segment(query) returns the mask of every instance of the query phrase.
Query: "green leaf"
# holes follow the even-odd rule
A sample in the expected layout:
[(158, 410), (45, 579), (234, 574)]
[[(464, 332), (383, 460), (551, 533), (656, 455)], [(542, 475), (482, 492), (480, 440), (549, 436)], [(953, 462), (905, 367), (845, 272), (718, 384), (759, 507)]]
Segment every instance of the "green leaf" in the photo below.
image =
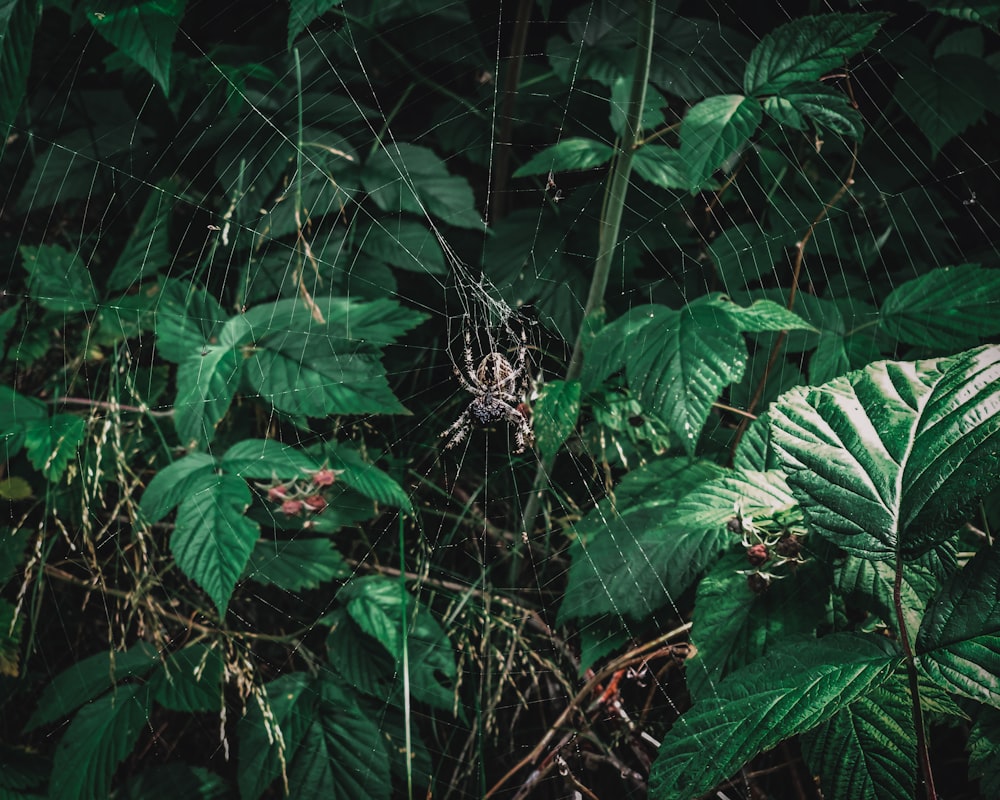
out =
[(402, 705), (402, 683), (398, 678), (396, 660), (379, 641), (366, 633), (350, 616), (345, 608), (337, 608), (323, 619), (331, 626), (326, 643), (326, 653), (329, 664), (346, 684), (356, 691), (370, 696), (382, 703), (388, 698), (398, 705)]
[(81, 709), (76, 715), (61, 739), (55, 753), (49, 796), (70, 800), (110, 796), (111, 781), (116, 768), (131, 752), (139, 736), (148, 725), (149, 707), (149, 693), (147, 687), (140, 685), (126, 685), (119, 687)]
[(340, 593), (340, 600), (345, 603), (351, 617), (365, 633), (379, 641), (396, 662), (398, 669), (402, 667), (402, 647), (405, 634), (409, 652), (410, 688), (414, 697), (442, 709), (450, 710), (454, 703), (454, 687), (457, 671), (450, 641), (431, 611), (404, 592), (398, 582), (381, 576), (369, 576), (352, 580)]
[(931, 154), (934, 159), (947, 143), (964, 132), (983, 117), (986, 111), (994, 109), (994, 98), (990, 81), (983, 81), (983, 71), (989, 68), (984, 60), (970, 55), (948, 54), (936, 59), (930, 64), (916, 64), (903, 73), (895, 88), (895, 99), (903, 110), (916, 124), (931, 144)]
[(852, 704), (800, 738), (803, 754), (811, 774), (819, 774), (824, 797), (833, 800), (874, 800), (914, 796), (914, 777), (916, 773), (916, 741), (910, 695), (905, 679), (898, 675), (870, 694), (859, 698)]
[(106, 289), (110, 292), (127, 289), (136, 286), (159, 269), (169, 265), (169, 221), (174, 205), (175, 188), (170, 183), (162, 182), (154, 187), (148, 198), (138, 221), (132, 231), (107, 281)]
[(735, 292), (750, 284), (758, 284), (773, 274), (772, 266), (783, 258), (784, 244), (780, 238), (764, 230), (756, 223), (745, 223), (728, 228), (712, 241), (708, 249), (720, 279), (727, 292)]
[(295, 39), (315, 20), (331, 9), (341, 5), (342, 0), (290, 0), (290, 9), (287, 34), (287, 47), (291, 51)]
[(398, 215), (382, 219), (373, 224), (363, 242), (363, 252), (393, 266), (413, 272), (424, 272), (435, 275), (445, 275), (448, 271), (444, 253), (438, 240), (425, 225)]
[(1000, 333), (1000, 314), (996, 313), (1000, 299), (1000, 269), (984, 269), (974, 263), (939, 268), (896, 287), (883, 302), (879, 317), (881, 326), (899, 341), (909, 344), (952, 351), (977, 344), (984, 338)]
[(868, 638), (850, 634), (836, 634), (807, 645), (797, 642), (772, 650), (769, 655), (722, 681), (712, 696), (698, 702), (675, 722), (662, 743), (650, 773), (649, 787), (652, 800), (699, 797), (738, 771), (749, 759), (789, 737), (815, 727), (886, 683), (900, 660), (890, 642), (880, 637)]
[(32, 747), (15, 747), (0, 743), (0, 795), (6, 800), (39, 800), (44, 794), (21, 794), (30, 790), (41, 791), (41, 787), (46, 781), (51, 770), (51, 761), (41, 755)]
[(978, 718), (970, 731), (967, 747), (969, 754), (969, 778), (979, 779), (981, 796), (989, 798), (1000, 797), (1000, 711), (989, 707), (982, 707), (979, 711)]
[(998, 480), (993, 465), (1000, 431), (1000, 347), (972, 350), (953, 358), (913, 362), (879, 362), (813, 390), (802, 386), (789, 392), (770, 410), (772, 442), (810, 527), (851, 554), (871, 560), (891, 560), (900, 550), (904, 556), (914, 558), (950, 536), (972, 499), (992, 489)]
[(129, 777), (115, 794), (116, 800), (173, 800), (179, 797), (188, 800), (231, 800), (232, 793), (228, 784), (221, 776), (202, 767), (195, 766), (179, 761), (175, 761), (151, 767)]
[(697, 488), (726, 473), (712, 463), (678, 458), (654, 461), (628, 474), (615, 492), (616, 505), (605, 499), (576, 526), (577, 537), (570, 548), (571, 564), (568, 584), (559, 613), (560, 624), (572, 619), (599, 617), (608, 614), (643, 620), (682, 592), (698, 572), (712, 561), (725, 543), (724, 524), (691, 528), (675, 523), (679, 503)]
[(381, 210), (391, 212), (408, 211), (422, 215), (429, 214), (457, 227), (481, 230), (483, 225), (482, 219), (475, 206), (475, 198), (467, 179), (449, 173), (443, 161), (429, 149), (410, 144), (402, 143), (378, 150), (366, 163), (361, 175), (362, 182), (370, 197)]
[(21, 636), (23, 626), (24, 614), (17, 615), (17, 607), (0, 597), (0, 676), (18, 677), (20, 670), (19, 666), (20, 658)]
[(763, 38), (750, 55), (744, 74), (744, 90), (748, 95), (757, 96), (776, 93), (796, 83), (809, 83), (817, 80), (826, 72), (836, 67), (842, 67), (844, 61), (852, 57), (869, 43), (888, 16), (884, 13), (846, 14), (835, 13), (822, 15), (801, 17), (778, 28)]
[(75, 663), (62, 672), (47, 685), (25, 729), (30, 730), (64, 717), (79, 706), (92, 700), (105, 692), (117, 682), (125, 678), (145, 675), (159, 663), (155, 648), (144, 642), (140, 642), (125, 652), (105, 650)]
[(702, 101), (690, 109), (683, 119), (680, 131), (680, 154), (688, 181), (688, 188), (693, 192), (700, 189), (724, 161), (741, 149), (757, 129), (762, 117), (760, 105), (756, 100), (740, 95), (719, 95)]
[(170, 654), (162, 661), (158, 670), (152, 677), (151, 688), (157, 703), (172, 710), (185, 712), (208, 711), (217, 711), (221, 708), (222, 700), (224, 663), (220, 652), (206, 644), (194, 644)]
[(755, 301), (749, 308), (743, 308), (733, 303), (723, 302), (719, 304), (737, 324), (740, 331), (752, 333), (767, 331), (803, 330), (817, 332), (815, 328), (796, 313), (773, 301), (765, 299)]
[(44, 308), (69, 313), (94, 309), (97, 305), (97, 294), (89, 272), (77, 251), (71, 252), (57, 245), (41, 245), (36, 247), (22, 246), (20, 250), (24, 268), (29, 272), (28, 287), (30, 296)]
[(765, 592), (755, 593), (748, 587), (747, 576), (739, 572), (749, 568), (745, 552), (741, 551), (724, 556), (698, 584), (693, 615), (692, 641), (696, 647), (696, 655), (685, 662), (687, 685), (694, 701), (712, 696), (714, 686), (729, 673), (745, 666), (765, 654), (770, 648), (794, 637), (800, 639), (814, 636), (818, 625), (825, 620), (828, 589), (816, 563), (808, 563), (781, 579), (774, 580)]
[(182, 447), (189, 450), (205, 446), (212, 442), (216, 427), (228, 411), (237, 387), (243, 359), (242, 354), (230, 347), (207, 346), (201, 354), (193, 354), (180, 364), (176, 376), (177, 394), (174, 406), (174, 422)]
[(57, 414), (48, 419), (34, 420), (24, 425), (25, 446), (29, 460), (50, 482), (55, 483), (61, 479), (71, 461), (76, 457), (79, 447), (87, 434), (86, 421), (81, 417), (69, 414)]
[(576, 137), (563, 140), (537, 153), (514, 172), (513, 177), (517, 178), (533, 175), (546, 175), (551, 172), (555, 174), (562, 172), (593, 169), (609, 161), (614, 153), (613, 147), (597, 140), (580, 137)]
[[(630, 100), (632, 80), (623, 76), (618, 76), (611, 85), (610, 122), (612, 128), (619, 137), (624, 136), (627, 123), (627, 116)], [(651, 130), (664, 122), (663, 110), (668, 104), (666, 100), (655, 87), (649, 85), (646, 89), (640, 124), (640, 130)]]
[(178, 511), (175, 528), (170, 538), (170, 547), (178, 565), (185, 574), (203, 588), (215, 604), (221, 617), (225, 615), (230, 597), (248, 561), (259, 534), (259, 526), (243, 515), (251, 501), (251, 494), (245, 482), (233, 476), (221, 475), (183, 500)]
[(179, 280), (168, 279), (164, 282), (156, 313), (156, 346), (160, 355), (168, 361), (180, 364), (190, 356), (201, 353), (209, 344), (217, 344), (225, 315), (217, 300), (202, 289)]
[(318, 588), (321, 584), (336, 579), (346, 578), (351, 574), (351, 570), (331, 541), (325, 538), (298, 538), (290, 541), (277, 540), (273, 541), (263, 540), (255, 544), (247, 569), (246, 578), (265, 585), (274, 585), (281, 589), (292, 592)]
[(610, 375), (620, 370), (624, 367), (630, 341), (638, 331), (655, 320), (662, 319), (673, 320), (677, 313), (662, 305), (646, 305), (632, 308), (629, 312), (613, 322), (603, 326), (586, 344), (584, 365), (581, 378), (584, 388), (588, 390), (594, 388)]
[(37, 0), (0, 0), (0, 85), (3, 89), (0, 93), (0, 135), (6, 140), (9, 128), (13, 124), (25, 91), (30, 67), (35, 32), (41, 17), (42, 4)]
[(963, 569), (956, 573), (927, 609), (916, 642), (916, 651), (923, 667), (937, 683), (951, 691), (1000, 708), (1000, 553), (994, 545), (981, 550)]
[(669, 190), (686, 190), (689, 184), (680, 150), (660, 145), (653, 145), (647, 144), (634, 151), (632, 161), (633, 174), (661, 188)]
[(851, 366), (846, 347), (844, 337), (828, 331), (823, 331), (815, 350), (809, 360), (809, 374), (810, 382), (817, 385), (827, 382), (846, 373)]
[(689, 456), (693, 454), (712, 405), (726, 386), (742, 379), (746, 365), (747, 351), (736, 321), (726, 308), (707, 297), (685, 305), (682, 310), (655, 319), (631, 335), (626, 345), (626, 373), (629, 386), (643, 407), (660, 416), (680, 439)]
[(183, 15), (186, 0), (149, 0), (137, 3), (119, 3), (104, 12), (90, 12), (87, 16), (92, 26), (110, 43), (144, 69), (159, 83), (165, 95), (169, 96), (171, 57), (179, 21)]
[(366, 497), (376, 501), (408, 511), (412, 510), (410, 498), (406, 491), (396, 480), (374, 465), (364, 460), (361, 454), (346, 444), (340, 444), (336, 448), (328, 446), (326, 449), (329, 454), (329, 466), (338, 472), (337, 479)]
[(246, 439), (230, 447), (219, 461), (219, 466), (224, 472), (248, 479), (266, 481), (275, 479), (284, 481), (301, 479), (318, 470), (320, 466), (313, 457), (291, 446), (274, 440), (254, 439)]
[(16, 530), (0, 527), (0, 587), (6, 585), (17, 573), (24, 560), (24, 555), (31, 532), (29, 528), (23, 527)]
[(212, 456), (202, 453), (191, 453), (158, 471), (145, 490), (140, 501), (140, 509), (151, 524), (162, 519), (186, 498), (206, 487), (215, 483), (215, 460)]
[(767, 97), (763, 105), (764, 111), (779, 123), (801, 130), (807, 130), (806, 118), (812, 120), (814, 124), (839, 135), (858, 140), (863, 137), (864, 125), (860, 112), (851, 106), (849, 96), (828, 86), (808, 85), (784, 88), (780, 94)]
[(545, 383), (539, 392), (539, 396), (532, 409), (533, 426), (539, 450), (543, 458), (554, 456), (562, 445), (574, 430), (580, 411), (581, 385), (579, 381), (561, 381), (557, 380)]

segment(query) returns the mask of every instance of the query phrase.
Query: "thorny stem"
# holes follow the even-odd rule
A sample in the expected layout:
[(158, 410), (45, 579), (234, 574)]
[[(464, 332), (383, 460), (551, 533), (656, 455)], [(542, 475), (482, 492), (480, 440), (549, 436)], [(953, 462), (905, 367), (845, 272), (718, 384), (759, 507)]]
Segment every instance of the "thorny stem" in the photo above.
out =
[(503, 776), (483, 797), (487, 800), (502, 788), (521, 769), (536, 762), (558, 731), (573, 713), (604, 679), (618, 671), (638, 662), (648, 659), (653, 651), (657, 650), (671, 640), (688, 632), (692, 626), (689, 622), (625, 653), (609, 662), (591, 677), (574, 697), (535, 747)]
[[(599, 227), (598, 253), (582, 320), (565, 376), (566, 381), (576, 380), (582, 372), (585, 335), (591, 321), (602, 310), (614, 254), (617, 246), (622, 215), (632, 167), (632, 159), (641, 130), (642, 110), (644, 106), (652, 53), (656, 0), (643, 0), (639, 3), (636, 59), (632, 82), (626, 128), (613, 164)], [(530, 535), (538, 511), (542, 492), (555, 459), (554, 454), (540, 462), (522, 519), (522, 532)], [(519, 560), (514, 550), (510, 575), (516, 579)]]
[(928, 800), (936, 800), (937, 796), (934, 783), (919, 691), (917, 667), (905, 620), (901, 590), (904, 563), (901, 553), (897, 547), (893, 593), (893, 599), (901, 646), (903, 650), (910, 691), (917, 746), (917, 759), (920, 769), (920, 776)]

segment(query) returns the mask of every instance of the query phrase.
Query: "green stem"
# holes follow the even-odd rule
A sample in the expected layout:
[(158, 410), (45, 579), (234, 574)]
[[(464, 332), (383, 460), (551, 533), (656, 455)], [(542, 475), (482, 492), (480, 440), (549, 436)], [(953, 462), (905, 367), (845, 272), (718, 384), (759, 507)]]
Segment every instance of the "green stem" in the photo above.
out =
[(931, 766), (925, 726), (919, 692), (918, 675), (915, 657), (911, 645), (904, 615), (901, 591), (904, 564), (902, 555), (897, 549), (893, 595), (897, 626), (899, 631), (900, 641), (903, 650), (911, 697), (913, 718), (917, 743), (917, 759), (920, 770), (920, 776), (928, 800), (936, 800), (937, 798)]
[[(632, 169), (632, 159), (641, 130), (641, 121), (651, 61), (656, 0), (641, 0), (638, 5), (638, 30), (635, 66), (632, 81), (625, 133), (613, 164), (600, 223), (598, 252), (583, 317), (565, 377), (567, 381), (576, 380), (582, 372), (585, 333), (592, 319), (602, 311), (613, 258), (618, 241), (621, 220)], [(542, 493), (556, 456), (549, 456), (540, 463), (522, 519), (522, 530), (530, 533), (538, 512)], [(512, 560), (511, 574), (514, 579), (520, 563), (516, 556)]]

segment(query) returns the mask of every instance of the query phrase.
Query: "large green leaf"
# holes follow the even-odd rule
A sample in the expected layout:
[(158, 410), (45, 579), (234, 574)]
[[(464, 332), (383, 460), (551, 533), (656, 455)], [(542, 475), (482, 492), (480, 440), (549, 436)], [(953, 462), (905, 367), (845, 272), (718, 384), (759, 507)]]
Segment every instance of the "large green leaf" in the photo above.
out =
[(883, 302), (879, 314), (880, 325), (890, 334), (903, 343), (943, 350), (955, 350), (976, 345), (984, 338), (1000, 333), (1000, 315), (996, 312), (1000, 301), (1000, 269), (985, 269), (973, 263), (939, 268), (896, 287)]
[(868, 695), (860, 697), (852, 704), (800, 738), (804, 758), (812, 774), (819, 774), (824, 797), (830, 800), (880, 800), (884, 798), (913, 797), (916, 768), (916, 741), (909, 690), (904, 677), (897, 676)]
[(170, 548), (181, 570), (204, 589), (215, 604), (221, 616), (224, 616), (233, 590), (247, 563), (259, 534), (258, 525), (243, 515), (251, 501), (250, 490), (243, 480), (230, 475), (219, 475), (183, 500), (178, 511), (175, 528), (170, 538)]
[(363, 252), (389, 264), (409, 271), (443, 275), (447, 273), (448, 268), (441, 245), (436, 236), (425, 225), (399, 214), (380, 220), (373, 224), (363, 241)]
[(28, 287), (31, 297), (43, 307), (54, 311), (75, 312), (94, 309), (97, 305), (97, 294), (89, 271), (78, 252), (71, 252), (57, 245), (41, 245), (36, 247), (22, 246), (20, 250), (24, 267), (29, 273)]
[(756, 130), (762, 116), (760, 105), (756, 100), (740, 95), (719, 95), (702, 101), (689, 110), (683, 120), (680, 132), (680, 154), (691, 191), (696, 191), (702, 187), (722, 162), (741, 149)]
[(149, 689), (142, 685), (125, 685), (119, 687), (81, 709), (76, 715), (61, 739), (55, 753), (49, 796), (69, 800), (109, 797), (112, 777), (118, 764), (131, 752), (140, 734), (149, 724)]
[(650, 797), (654, 800), (685, 800), (702, 795), (738, 771), (749, 759), (795, 734), (810, 730), (885, 684), (900, 661), (891, 642), (883, 638), (838, 633), (807, 645), (800, 642), (787, 644), (721, 682), (712, 696), (699, 701), (676, 721), (664, 739), (650, 773)]
[(579, 381), (556, 381), (547, 382), (541, 389), (532, 409), (534, 433), (543, 458), (556, 454), (562, 445), (575, 429), (580, 410), (581, 385)]
[(202, 453), (191, 453), (158, 471), (145, 490), (140, 501), (140, 507), (149, 522), (158, 522), (186, 498), (215, 482), (215, 460), (212, 456)]
[(895, 97), (901, 108), (914, 121), (930, 143), (932, 158), (936, 156), (945, 145), (981, 119), (987, 111), (995, 108), (991, 81), (981, 79), (984, 71), (990, 69), (983, 59), (960, 53), (951, 53), (937, 58), (930, 64), (916, 64), (904, 72), (896, 86)]
[(379, 641), (396, 661), (398, 668), (402, 668), (403, 639), (405, 635), (409, 654), (410, 686), (413, 697), (441, 708), (451, 709), (454, 703), (454, 683), (457, 673), (451, 644), (443, 629), (429, 610), (406, 593), (405, 598), (399, 582), (379, 576), (369, 576), (353, 580), (341, 591), (340, 600), (345, 603), (350, 616), (366, 634)]
[(324, 450), (328, 455), (329, 467), (336, 471), (338, 480), (370, 499), (409, 511), (411, 510), (411, 500), (405, 489), (396, 480), (374, 465), (364, 459), (360, 453), (347, 443), (334, 447), (328, 445)]
[(1000, 347), (985, 347), (946, 359), (912, 362), (880, 362), (815, 389), (803, 387), (790, 390), (771, 410), (771, 439), (811, 528), (855, 556), (876, 560), (891, 560), (898, 551), (913, 558), (949, 537), (972, 499), (987, 492), (1000, 480), (994, 468), (1000, 429)]
[(0, 135), (5, 141), (10, 126), (14, 121), (26, 88), (36, 27), (40, 21), (42, 3), (38, 0), (0, 0), (0, 87)]
[(160, 85), (165, 95), (169, 95), (171, 57), (178, 24), (184, 12), (186, 0), (147, 0), (143, 2), (117, 2), (105, 10), (89, 12), (88, 18), (93, 26), (103, 37), (150, 74)]
[(678, 437), (689, 454), (693, 454), (712, 405), (726, 386), (741, 379), (746, 365), (747, 350), (736, 321), (725, 308), (716, 303), (695, 301), (676, 311), (652, 320), (630, 336), (625, 354), (628, 383), (643, 407), (663, 418)]
[(220, 650), (205, 644), (194, 644), (168, 655), (152, 678), (151, 686), (156, 702), (170, 709), (183, 712), (208, 711), (219, 711), (222, 703), (224, 661)]
[(820, 567), (813, 561), (788, 575), (773, 581), (766, 591), (757, 594), (749, 588), (746, 575), (740, 573), (749, 568), (745, 552), (725, 555), (698, 584), (693, 617), (692, 640), (698, 652), (685, 662), (687, 685), (695, 701), (712, 696), (713, 687), (729, 673), (747, 665), (763, 655), (773, 646), (789, 639), (813, 636), (819, 624), (825, 620), (826, 604), (829, 595)]
[(783, 89), (779, 94), (768, 97), (763, 104), (765, 112), (779, 123), (801, 130), (807, 130), (807, 118), (820, 128), (824, 128), (837, 134), (855, 139), (862, 138), (864, 127), (860, 112), (850, 105), (849, 97), (844, 93), (823, 85), (806, 84)]
[(334, 579), (349, 577), (351, 570), (343, 557), (328, 538), (297, 538), (290, 541), (258, 541), (255, 545), (248, 564), (246, 577), (259, 583), (273, 585), (290, 592), (317, 588), (323, 583)]
[(212, 442), (216, 427), (228, 411), (237, 387), (243, 358), (239, 352), (229, 347), (207, 346), (201, 354), (193, 354), (180, 364), (177, 373), (177, 395), (174, 406), (174, 421), (182, 446), (189, 450), (206, 446)]
[(132, 231), (107, 281), (106, 287), (108, 291), (124, 290), (137, 285), (161, 268), (169, 265), (169, 222), (174, 206), (175, 187), (165, 182), (154, 187), (148, 198), (138, 221)]
[(533, 175), (544, 175), (569, 171), (592, 169), (602, 165), (611, 159), (614, 149), (609, 145), (593, 139), (578, 137), (565, 139), (535, 154), (531, 159), (516, 170), (513, 177), (521, 177)]
[(79, 447), (87, 433), (86, 421), (81, 417), (69, 414), (57, 414), (47, 419), (33, 420), (24, 424), (24, 442), (29, 460), (50, 482), (57, 483), (63, 476), (71, 460), (76, 457)]
[(156, 346), (160, 355), (167, 360), (179, 364), (190, 356), (201, 353), (208, 345), (218, 343), (225, 315), (217, 300), (201, 288), (179, 280), (169, 279), (164, 282), (156, 311)]
[(684, 166), (682, 155), (678, 149), (659, 145), (646, 144), (634, 151), (632, 161), (633, 174), (663, 189), (672, 190), (687, 189), (689, 185)]
[(752, 52), (746, 66), (744, 76), (744, 90), (749, 95), (758, 96), (775, 93), (794, 84), (817, 81), (826, 71), (842, 66), (844, 61), (859, 52), (874, 36), (888, 15), (883, 13), (851, 14), (835, 13), (816, 16), (801, 17), (778, 28), (763, 38)]
[(235, 444), (226, 451), (219, 462), (220, 468), (227, 473), (248, 479), (266, 481), (276, 479), (285, 481), (303, 478), (321, 468), (313, 457), (289, 445), (271, 439), (246, 439)]
[(921, 664), (936, 681), (950, 691), (965, 695), (1000, 708), (1000, 553), (994, 545), (981, 550), (964, 569), (954, 574), (949, 582), (928, 608), (917, 638), (916, 648)]
[(443, 161), (429, 149), (411, 144), (393, 144), (377, 152), (368, 160), (362, 172), (362, 182), (374, 202), (384, 211), (393, 212), (406, 211), (435, 216), (447, 223), (464, 228), (481, 229), (483, 225), (480, 214), (476, 211), (474, 195), (467, 179), (449, 173)]

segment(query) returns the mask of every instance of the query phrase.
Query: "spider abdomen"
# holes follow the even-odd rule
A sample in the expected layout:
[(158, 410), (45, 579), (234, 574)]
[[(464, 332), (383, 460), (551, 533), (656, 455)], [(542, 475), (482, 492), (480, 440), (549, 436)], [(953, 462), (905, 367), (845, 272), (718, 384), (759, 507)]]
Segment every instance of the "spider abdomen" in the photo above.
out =
[(505, 420), (508, 414), (509, 406), (497, 397), (487, 394), (472, 401), (469, 407), (470, 414), (479, 425), (487, 425)]

